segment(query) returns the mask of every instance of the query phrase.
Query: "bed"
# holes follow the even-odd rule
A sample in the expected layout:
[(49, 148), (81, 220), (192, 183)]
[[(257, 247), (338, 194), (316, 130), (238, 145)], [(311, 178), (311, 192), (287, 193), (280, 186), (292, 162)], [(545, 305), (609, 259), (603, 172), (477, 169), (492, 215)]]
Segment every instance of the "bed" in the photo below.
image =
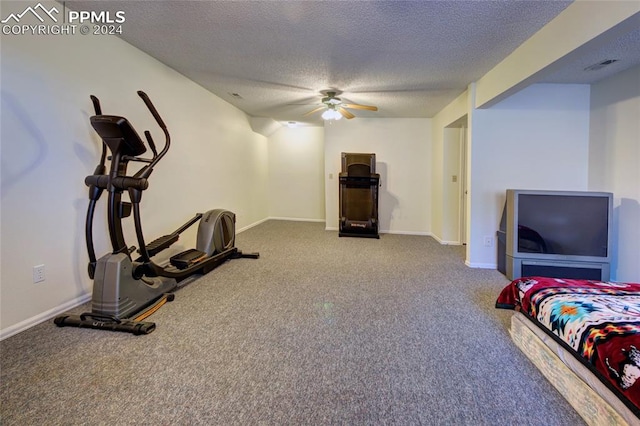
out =
[(540, 277), (527, 277), (515, 280), (503, 289), (496, 302), (496, 307), (516, 311), (512, 317), (510, 333), (515, 343), (589, 424), (621, 424), (640, 425), (640, 284), (604, 282)]

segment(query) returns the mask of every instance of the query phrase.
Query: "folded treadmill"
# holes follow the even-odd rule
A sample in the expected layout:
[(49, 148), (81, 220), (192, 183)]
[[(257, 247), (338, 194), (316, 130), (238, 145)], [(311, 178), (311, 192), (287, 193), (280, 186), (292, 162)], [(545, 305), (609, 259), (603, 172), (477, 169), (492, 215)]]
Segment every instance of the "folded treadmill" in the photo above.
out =
[(378, 205), (378, 192), (380, 176), (375, 171), (376, 157), (375, 153), (341, 153), (342, 169), (339, 175), (339, 237), (358, 237), (379, 238)]

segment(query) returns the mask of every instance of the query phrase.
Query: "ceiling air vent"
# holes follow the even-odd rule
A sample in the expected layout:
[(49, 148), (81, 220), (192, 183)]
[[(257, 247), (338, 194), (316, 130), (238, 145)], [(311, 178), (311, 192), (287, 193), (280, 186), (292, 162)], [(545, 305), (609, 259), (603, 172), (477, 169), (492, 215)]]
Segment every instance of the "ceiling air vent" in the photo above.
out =
[(618, 59), (608, 59), (589, 66), (584, 69), (586, 71), (596, 71), (601, 69), (607, 66), (619, 61)]

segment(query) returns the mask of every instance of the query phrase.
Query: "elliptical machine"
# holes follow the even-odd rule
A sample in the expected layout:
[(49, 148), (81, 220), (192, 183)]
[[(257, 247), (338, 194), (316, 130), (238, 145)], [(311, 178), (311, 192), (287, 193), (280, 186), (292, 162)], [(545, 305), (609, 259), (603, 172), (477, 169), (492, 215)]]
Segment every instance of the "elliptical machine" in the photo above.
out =
[[(94, 280), (91, 312), (75, 315), (62, 315), (55, 318), (54, 323), (60, 327), (71, 326), (129, 332), (136, 334), (147, 334), (155, 330), (155, 324), (144, 320), (166, 302), (174, 299), (173, 291), (180, 287), (196, 274), (206, 274), (227, 260), (239, 258), (259, 258), (259, 253), (244, 254), (235, 247), (235, 213), (221, 209), (214, 209), (203, 214), (199, 213), (173, 232), (146, 244), (141, 225), (140, 204), (143, 192), (148, 188), (148, 179), (154, 168), (167, 152), (170, 146), (170, 136), (166, 126), (148, 96), (143, 91), (137, 91), (165, 135), (165, 145), (159, 153), (149, 131), (145, 131), (146, 140), (153, 154), (152, 158), (139, 157), (148, 150), (129, 121), (123, 117), (102, 114), (100, 103), (96, 96), (91, 96), (96, 115), (90, 118), (91, 124), (103, 141), (101, 159), (93, 174), (85, 178), (85, 183), (89, 188), (89, 204), (87, 212), (85, 230), (87, 250), (89, 255), (88, 274)], [(113, 251), (97, 260), (93, 242), (93, 220), (96, 203), (105, 189), (108, 193), (108, 228)], [(168, 264), (157, 264), (152, 258), (178, 241), (180, 234), (199, 221), (196, 247), (171, 256)], [(127, 246), (123, 234), (122, 219), (130, 216), (132, 212), (137, 239), (139, 256), (135, 260), (132, 256), (136, 248)], [(129, 162), (140, 162), (146, 164), (132, 176), (126, 175)], [(122, 194), (126, 191), (129, 197), (129, 202), (122, 200)], [(106, 159), (110, 159), (110, 171), (106, 174)], [(107, 158), (107, 148), (112, 154)]]

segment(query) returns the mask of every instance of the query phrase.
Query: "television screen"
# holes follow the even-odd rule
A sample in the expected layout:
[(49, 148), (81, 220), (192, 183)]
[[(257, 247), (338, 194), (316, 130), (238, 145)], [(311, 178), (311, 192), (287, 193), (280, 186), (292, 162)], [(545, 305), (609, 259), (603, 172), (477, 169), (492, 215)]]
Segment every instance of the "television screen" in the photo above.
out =
[(559, 195), (519, 193), (518, 197), (517, 214), (517, 252), (522, 253), (541, 253), (557, 255), (608, 257), (609, 198), (604, 196)]

